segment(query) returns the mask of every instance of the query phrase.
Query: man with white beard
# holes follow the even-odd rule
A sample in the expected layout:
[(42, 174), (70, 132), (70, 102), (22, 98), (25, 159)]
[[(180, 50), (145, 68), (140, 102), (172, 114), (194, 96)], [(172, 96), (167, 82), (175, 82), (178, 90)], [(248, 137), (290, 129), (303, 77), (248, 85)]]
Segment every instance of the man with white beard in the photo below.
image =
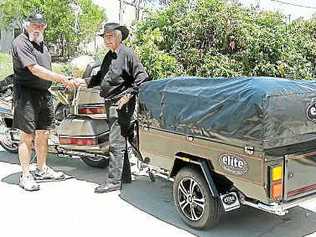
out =
[[(29, 16), (25, 24), (25, 31), (16, 38), (12, 44), (12, 54), (14, 74), (14, 81), (15, 97), (13, 127), (21, 130), (21, 140), (19, 146), (19, 158), (22, 169), (22, 174), (18, 185), (27, 191), (36, 191), (41, 188), (35, 179), (43, 180), (48, 179), (63, 179), (65, 175), (61, 172), (57, 172), (53, 170), (46, 165), (49, 130), (53, 128), (54, 112), (52, 97), (48, 90), (53, 82), (61, 83), (67, 88), (74, 89), (77, 85), (74, 81), (61, 74), (55, 73), (51, 71), (51, 57), (43, 41), (44, 37), (44, 31), (47, 26), (46, 22), (42, 14), (35, 13)], [(35, 150), (37, 158), (37, 167), (33, 176), (30, 172), (29, 165), (32, 151), (33, 141), (34, 139)]]

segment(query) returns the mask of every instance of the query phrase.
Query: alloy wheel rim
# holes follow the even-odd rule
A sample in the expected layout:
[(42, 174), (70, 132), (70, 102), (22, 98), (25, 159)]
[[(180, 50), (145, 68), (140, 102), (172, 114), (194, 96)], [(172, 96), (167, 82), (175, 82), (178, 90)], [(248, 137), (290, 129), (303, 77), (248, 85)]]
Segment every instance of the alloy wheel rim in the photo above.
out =
[(205, 209), (206, 202), (205, 197), (198, 182), (197, 182), (192, 178), (185, 178), (180, 181), (180, 182), (178, 186), (178, 201), (180, 208), (182, 212), (189, 220), (193, 221), (197, 221), (201, 219), (204, 213)]

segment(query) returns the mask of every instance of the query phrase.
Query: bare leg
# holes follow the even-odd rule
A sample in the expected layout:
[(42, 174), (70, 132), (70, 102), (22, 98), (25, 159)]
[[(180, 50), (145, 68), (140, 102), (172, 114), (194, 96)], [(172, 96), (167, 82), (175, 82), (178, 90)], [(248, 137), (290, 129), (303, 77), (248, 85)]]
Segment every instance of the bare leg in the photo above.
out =
[(29, 134), (22, 131), (21, 132), (21, 139), (18, 150), (20, 163), (21, 164), (22, 172), (23, 176), (27, 176), (31, 173), (29, 173), (29, 168), (32, 151), (32, 143), (34, 135), (33, 134)]
[(35, 141), (35, 148), (37, 159), (37, 165), (38, 169), (42, 170), (46, 167), (46, 163), (48, 150), (48, 143), (49, 131), (47, 130), (36, 130)]

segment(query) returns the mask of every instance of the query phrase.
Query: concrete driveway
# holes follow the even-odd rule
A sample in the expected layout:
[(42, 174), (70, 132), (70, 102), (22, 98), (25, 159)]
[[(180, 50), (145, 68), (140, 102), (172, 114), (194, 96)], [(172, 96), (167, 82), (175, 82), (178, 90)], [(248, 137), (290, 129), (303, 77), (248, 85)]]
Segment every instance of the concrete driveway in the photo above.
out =
[(169, 182), (158, 179), (156, 183), (151, 183), (147, 177), (137, 177), (135, 181), (123, 188), (121, 198), (117, 192), (106, 194), (94, 194), (93, 190), (95, 186), (103, 181), (104, 170), (91, 168), (87, 166), (79, 160), (59, 159), (53, 156), (49, 157), (49, 165), (74, 177), (66, 181), (41, 183), (41, 191), (29, 193), (24, 191), (17, 186), (20, 168), (17, 164), (17, 156), (0, 150), (0, 235), (4, 237), (11, 236), (43, 236), (47, 237), (66, 236), (147, 236), (184, 236), (220, 236), (224, 237), (241, 236), (316, 236), (316, 200), (305, 203), (301, 208), (297, 208), (285, 217), (278, 217), (250, 208), (245, 208), (227, 215), (219, 226), (212, 230), (198, 232), (190, 230), (181, 222), (174, 209)]

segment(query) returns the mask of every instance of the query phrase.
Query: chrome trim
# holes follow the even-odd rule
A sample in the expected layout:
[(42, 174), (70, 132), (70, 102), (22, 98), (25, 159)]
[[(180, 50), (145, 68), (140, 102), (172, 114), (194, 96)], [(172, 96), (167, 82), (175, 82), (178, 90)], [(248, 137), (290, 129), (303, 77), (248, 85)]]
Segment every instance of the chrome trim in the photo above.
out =
[(253, 208), (257, 208), (257, 209), (261, 210), (274, 214), (281, 216), (285, 215), (288, 211), (286, 210), (280, 205), (276, 203), (274, 203), (270, 205), (265, 204), (261, 203), (257, 203), (257, 204), (252, 202), (240, 199), (241, 204), (253, 207)]
[[(59, 138), (71, 138), (86, 139), (94, 139), (98, 140), (98, 139), (109, 135), (109, 131), (103, 133), (99, 135), (90, 136), (92, 135), (84, 136), (79, 136), (63, 135), (56, 135), (58, 136), (58, 140), (59, 142)], [(73, 145), (71, 144), (59, 144), (62, 145)], [(107, 143), (106, 141), (105, 143)]]
[(104, 153), (104, 151), (108, 151), (109, 149), (109, 142), (106, 142), (101, 144), (92, 146), (87, 146), (71, 145), (72, 144), (65, 145), (59, 144), (60, 147), (69, 150), (69, 149), (76, 150), (84, 150), (93, 152), (98, 153)]
[[(316, 198), (316, 193), (313, 194), (315, 195), (309, 195), (303, 198), (296, 199), (296, 200), (285, 203), (274, 203), (268, 204), (260, 203), (256, 203), (249, 201), (245, 200), (245, 198), (240, 198), (240, 202), (244, 205), (250, 206), (267, 212), (281, 216), (286, 215), (284, 214), (288, 213), (288, 209), (298, 206), (304, 202), (312, 199)], [(241, 193), (240, 196), (243, 196)]]
[(79, 110), (78, 109), (79, 93), (79, 89), (83, 86), (79, 86), (74, 92), (74, 97), (72, 101), (71, 106), (73, 106), (73, 111), (74, 113), (72, 114), (77, 115), (78, 115)]
[(86, 152), (78, 151), (67, 150), (60, 148), (57, 150), (58, 152), (57, 156), (63, 156), (68, 155), (73, 157), (71, 158), (79, 158), (83, 156), (85, 157), (94, 158), (98, 158), (109, 159), (109, 156), (97, 154), (90, 153)]
[(99, 107), (105, 108), (104, 103), (96, 103), (92, 104), (82, 104), (78, 105), (79, 110), (80, 109), (85, 108), (101, 108)]
[(144, 172), (148, 174), (148, 170), (149, 171), (155, 176), (161, 177), (162, 178), (168, 181), (173, 182), (174, 182), (174, 178), (171, 178), (169, 172), (167, 172), (164, 170), (158, 167), (154, 166), (151, 165), (146, 163), (139, 160), (136, 161), (139, 162), (137, 166), (140, 174), (143, 174)]
[(284, 156), (283, 177), (283, 200), (288, 200), (288, 170), (289, 156), (287, 155)]
[[(78, 136), (64, 135), (58, 135), (59, 138), (72, 138), (87, 139), (99, 139), (97, 138), (103, 135), (102, 133), (102, 135), (96, 136)], [(107, 133), (103, 133), (105, 134)]]
[(78, 114), (78, 116), (83, 117), (87, 117), (92, 119), (96, 119), (103, 120), (107, 119), (107, 115), (105, 114)]

